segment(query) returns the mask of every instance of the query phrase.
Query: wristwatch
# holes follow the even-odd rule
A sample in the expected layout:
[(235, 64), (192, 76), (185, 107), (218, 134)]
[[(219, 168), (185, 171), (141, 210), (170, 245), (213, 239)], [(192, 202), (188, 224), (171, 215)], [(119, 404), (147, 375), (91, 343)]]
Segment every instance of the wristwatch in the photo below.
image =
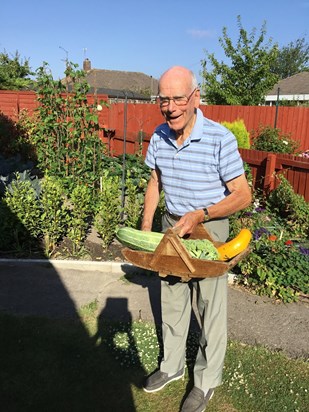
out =
[(208, 221), (209, 219), (210, 221), (210, 216), (209, 216), (207, 208), (203, 208), (204, 214), (204, 222)]

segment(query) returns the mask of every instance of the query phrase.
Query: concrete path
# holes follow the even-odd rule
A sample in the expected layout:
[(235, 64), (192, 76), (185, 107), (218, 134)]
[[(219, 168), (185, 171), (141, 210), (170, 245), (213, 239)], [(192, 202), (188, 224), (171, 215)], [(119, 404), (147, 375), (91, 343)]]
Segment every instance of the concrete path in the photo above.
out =
[[(160, 278), (156, 274), (146, 273), (128, 263), (75, 261), (60, 261), (56, 260), (46, 261), (21, 261), (0, 259), (0, 311), (21, 315), (31, 315), (47, 317), (78, 317), (78, 310), (82, 306), (97, 300), (101, 314), (108, 318), (117, 320), (138, 319), (160, 323)], [(253, 295), (234, 286), (230, 285), (228, 303), (228, 327), (229, 337), (249, 344), (260, 344), (275, 350), (281, 350), (293, 357), (307, 357), (309, 352), (309, 307), (307, 303), (276, 304), (273, 300)], [(193, 314), (193, 322), (196, 322)]]

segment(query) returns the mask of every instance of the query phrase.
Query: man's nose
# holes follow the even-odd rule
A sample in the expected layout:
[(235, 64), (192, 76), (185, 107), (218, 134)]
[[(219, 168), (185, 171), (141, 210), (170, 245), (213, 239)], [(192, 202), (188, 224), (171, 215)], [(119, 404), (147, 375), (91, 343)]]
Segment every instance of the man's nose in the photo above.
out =
[(176, 105), (174, 101), (174, 99), (169, 99), (168, 106), (167, 105), (168, 111), (172, 111), (176, 109), (177, 106)]

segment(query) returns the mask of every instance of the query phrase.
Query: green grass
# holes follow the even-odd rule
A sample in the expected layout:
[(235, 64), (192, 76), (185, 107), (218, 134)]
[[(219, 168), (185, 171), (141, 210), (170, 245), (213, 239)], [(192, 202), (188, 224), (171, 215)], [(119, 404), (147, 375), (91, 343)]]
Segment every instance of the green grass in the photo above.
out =
[[(99, 318), (97, 302), (93, 302), (79, 311), (80, 320), (60, 320), (30, 317), (17, 317), (0, 313), (0, 328), (1, 332), (0, 345), (0, 412), (46, 412), (50, 411), (61, 412), (116, 412), (120, 411), (157, 412), (177, 412), (185, 395), (190, 388), (193, 361), (197, 346), (197, 336), (191, 333), (188, 343), (188, 368), (184, 379), (171, 384), (158, 393), (150, 394), (144, 393), (141, 387), (144, 376), (156, 368), (160, 352), (157, 333), (153, 325), (141, 322), (125, 323), (106, 323)], [(285, 412), (304, 412), (308, 410), (309, 398), (309, 371), (308, 364), (302, 360), (287, 359), (283, 354), (271, 352), (263, 348), (246, 346), (235, 342), (229, 342), (224, 372), (224, 384), (216, 390), (206, 412)]]

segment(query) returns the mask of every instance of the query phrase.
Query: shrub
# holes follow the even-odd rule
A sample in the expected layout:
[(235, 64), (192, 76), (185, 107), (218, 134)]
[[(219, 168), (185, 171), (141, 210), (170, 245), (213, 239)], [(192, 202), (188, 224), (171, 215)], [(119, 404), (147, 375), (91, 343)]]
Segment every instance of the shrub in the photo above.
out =
[(111, 243), (114, 237), (120, 222), (121, 204), (121, 193), (120, 180), (118, 176), (110, 176), (107, 170), (105, 171), (102, 178), (102, 183), (101, 190), (98, 196), (98, 203), (94, 221), (94, 225), (102, 240), (102, 244), (103, 248), (107, 248)]
[(26, 172), (22, 174), (18, 173), (15, 174), (15, 178), (7, 188), (5, 192), (4, 201), (13, 216), (15, 216), (16, 224), (15, 229), (18, 236), (27, 234), (29, 236), (35, 238), (41, 235), (41, 220), (40, 222), (41, 209), (38, 197), (38, 193), (35, 188)]
[(296, 245), (288, 246), (284, 240), (270, 240), (268, 233), (264, 233), (252, 243), (253, 251), (243, 260), (238, 263), (241, 273), (240, 282), (248, 285), (259, 294), (276, 297), (285, 302), (295, 301), (300, 293), (305, 294), (309, 294), (309, 278), (308, 274), (309, 256), (309, 250)]
[(291, 240), (291, 236), (294, 232), (286, 224), (288, 220), (280, 215), (279, 209), (273, 209), (273, 205), (264, 198), (262, 204), (257, 197), (252, 207), (238, 213), (231, 218), (231, 236), (237, 234), (242, 227), (248, 228), (253, 234), (253, 239), (250, 246), (251, 250), (250, 254), (240, 262), (233, 270), (238, 276), (237, 281), (253, 289), (256, 293), (278, 298), (285, 302), (297, 300), (299, 293), (308, 294), (308, 276), (309, 250), (307, 246), (306, 240)]
[(233, 122), (227, 122), (225, 121), (220, 123), (228, 129), (234, 134), (236, 138), (238, 143), (238, 147), (246, 149), (250, 148), (250, 135), (246, 128), (244, 121), (241, 119), (239, 119)]
[(270, 193), (268, 201), (273, 210), (285, 220), (286, 229), (295, 236), (305, 237), (309, 237), (309, 203), (306, 202), (303, 196), (295, 193), (292, 186), (284, 176), (278, 176), (280, 182), (279, 186)]
[(59, 179), (55, 178), (56, 177), (45, 176), (42, 182), (42, 190), (40, 200), (42, 207), (41, 221), (42, 231), (44, 236), (45, 248), (45, 253), (47, 256), (51, 256), (55, 249), (57, 244), (65, 234), (67, 229), (68, 218), (69, 212), (63, 187)]
[(89, 220), (91, 213), (91, 193), (90, 189), (86, 186), (81, 186), (79, 185), (74, 188), (69, 198), (71, 207), (69, 220), (68, 223), (68, 228), (67, 237), (71, 240), (72, 244), (72, 254), (73, 256), (80, 252), (82, 249), (83, 244), (86, 238), (88, 228), (90, 224)]
[(280, 153), (295, 154), (299, 148), (299, 143), (291, 139), (290, 135), (282, 133), (280, 129), (267, 126), (260, 126), (258, 130), (253, 132), (251, 138), (251, 147), (252, 149), (264, 151), (276, 153)]
[(130, 177), (130, 173), (128, 171), (126, 181), (126, 191), (124, 211), (125, 215), (125, 222), (126, 226), (136, 228), (136, 229), (140, 227), (143, 208), (144, 198), (144, 193), (145, 185), (141, 186), (142, 182), (136, 183), (135, 180)]

